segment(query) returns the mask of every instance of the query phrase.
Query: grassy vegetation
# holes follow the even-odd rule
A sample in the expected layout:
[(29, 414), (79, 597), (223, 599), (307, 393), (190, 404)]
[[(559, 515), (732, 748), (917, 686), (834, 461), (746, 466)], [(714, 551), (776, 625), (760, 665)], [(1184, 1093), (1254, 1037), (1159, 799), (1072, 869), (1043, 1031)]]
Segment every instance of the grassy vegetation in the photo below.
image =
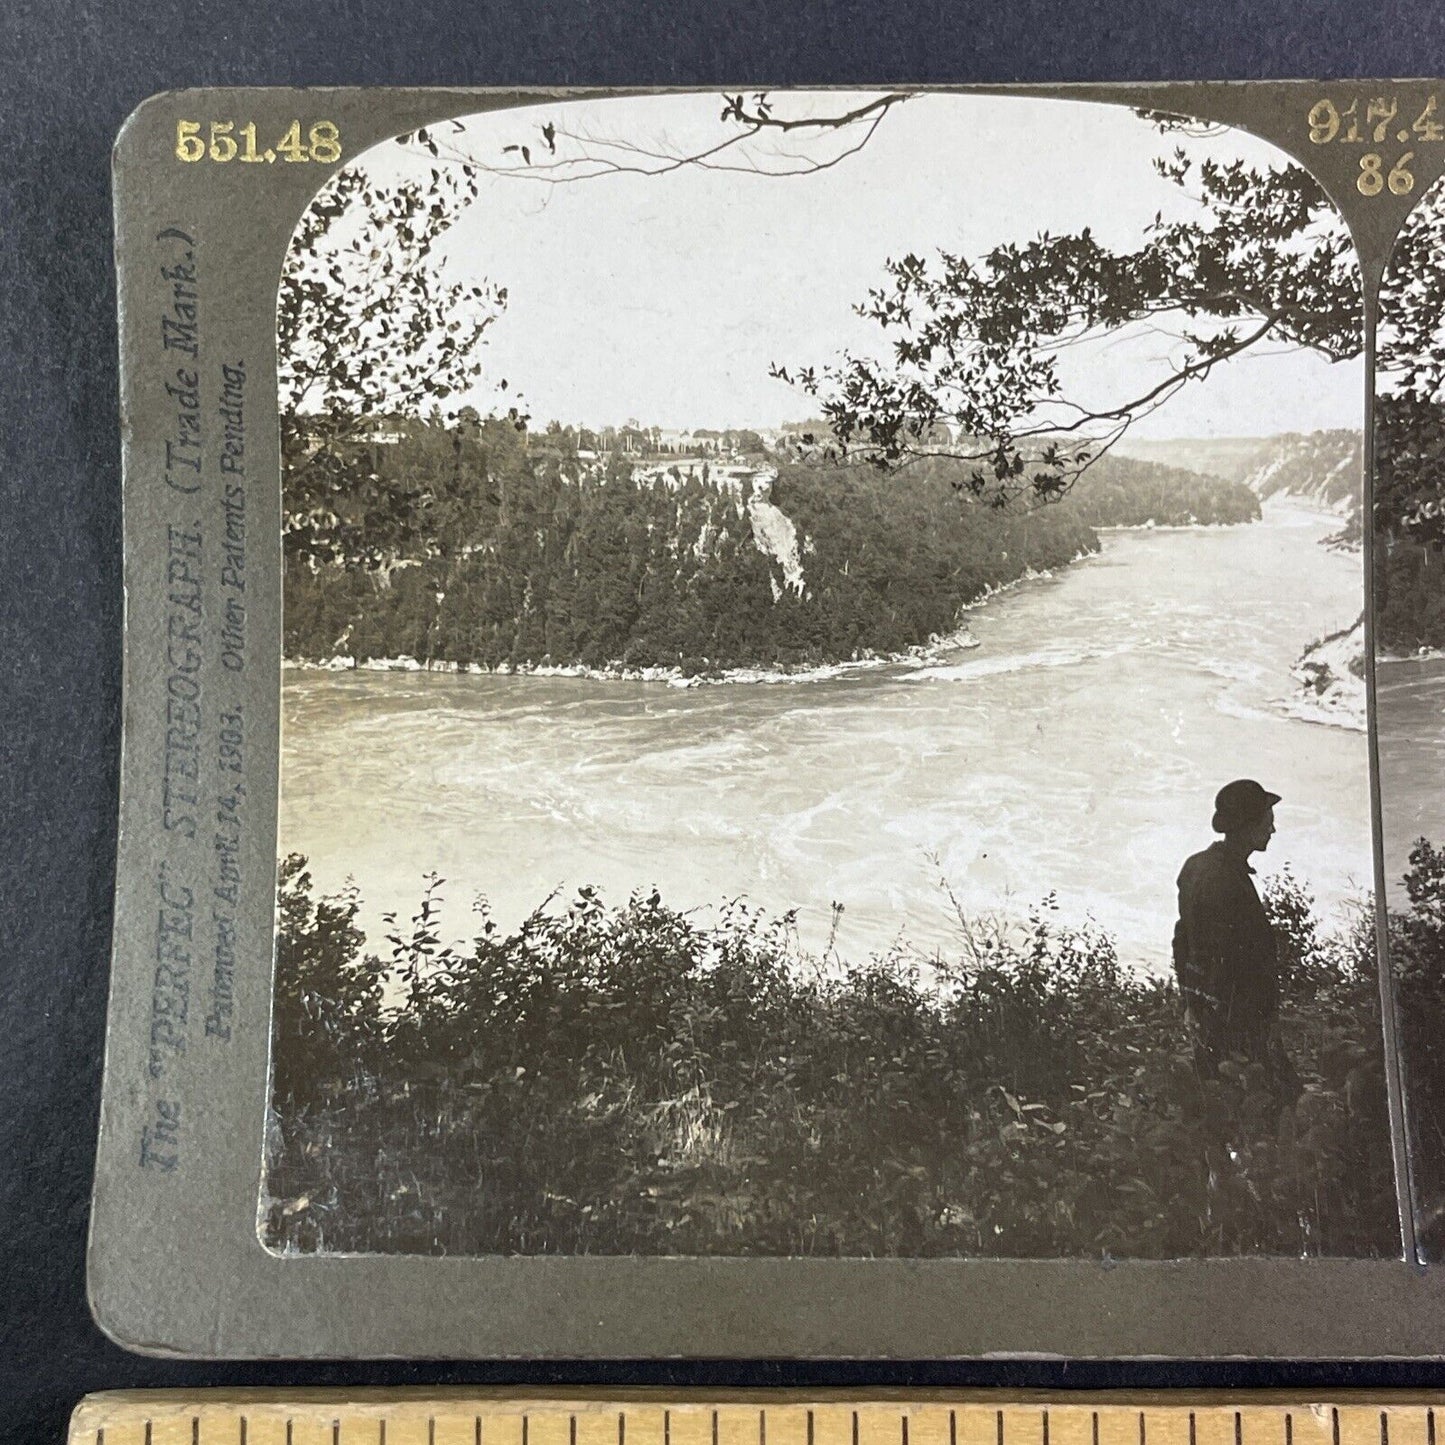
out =
[[(477, 939), (467, 951), (443, 945), (436, 932), (437, 879), (380, 958), (362, 946), (355, 893), (317, 898), (301, 858), (282, 866), (274, 1092), (265, 1237), (275, 1249), (378, 1252), (972, 1256), (1372, 1255), (1397, 1249), (1372, 950), (1365, 920), (1341, 935), (1324, 932), (1304, 891), (1286, 876), (1267, 895), (1287, 959), (1284, 1035), (1305, 1087), (1297, 1103), (1273, 1098), (1255, 1068), (1231, 1064), (1212, 1082), (1195, 1074), (1174, 985), (1122, 969), (1106, 934), (1062, 925), (1047, 901), (1025, 924), (963, 919), (953, 958), (890, 954), (856, 965), (801, 954), (788, 917), (770, 918), (735, 903), (705, 926), (671, 909), (655, 894), (610, 908), (589, 888), (503, 934), (479, 904)], [(1411, 926), (1415, 1005), (1445, 1006), (1438, 981), (1441, 858), (1431, 854), (1421, 886), (1434, 900)], [(1436, 1050), (1441, 1031), (1422, 1015), (1415, 1023)]]

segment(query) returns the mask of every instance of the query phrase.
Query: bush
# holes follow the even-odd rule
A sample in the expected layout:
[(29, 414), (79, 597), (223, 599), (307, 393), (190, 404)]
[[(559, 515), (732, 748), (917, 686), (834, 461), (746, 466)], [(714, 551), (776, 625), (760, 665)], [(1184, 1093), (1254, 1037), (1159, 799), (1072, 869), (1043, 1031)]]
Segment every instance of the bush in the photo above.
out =
[[(963, 924), (957, 958), (893, 952), (858, 965), (803, 955), (791, 923), (732, 903), (707, 927), (649, 895), (612, 908), (586, 887), (564, 905), (550, 899), (513, 933), (502, 933), (482, 908), (470, 949), (442, 946), (433, 927), (438, 885), (433, 879), (409, 929), (392, 929), (389, 960), (368, 956), (354, 925), (356, 896), (314, 900), (302, 860), (287, 860), (281, 886), (277, 1064), (265, 1239), (275, 1249), (377, 1252), (968, 1256), (1388, 1255), (1398, 1248), (1369, 930), (1326, 935), (1301, 887), (1286, 878), (1266, 898), (1288, 956), (1282, 1028), (1304, 1088), (1297, 1102), (1280, 1102), (1256, 1067), (1229, 1063), (1213, 1081), (1198, 1077), (1173, 983), (1131, 974), (1101, 930), (1062, 925), (1049, 899), (1022, 926), (992, 919)], [(322, 1046), (302, 1045), (310, 1019)]]
[(1405, 881), (1410, 908), (1391, 920), (1392, 966), (1397, 982), (1397, 1012), (1410, 1127), (1411, 1160), (1422, 1246), (1427, 1257), (1439, 1259), (1445, 1250), (1445, 965), (1445, 852), (1421, 838), (1411, 853)]

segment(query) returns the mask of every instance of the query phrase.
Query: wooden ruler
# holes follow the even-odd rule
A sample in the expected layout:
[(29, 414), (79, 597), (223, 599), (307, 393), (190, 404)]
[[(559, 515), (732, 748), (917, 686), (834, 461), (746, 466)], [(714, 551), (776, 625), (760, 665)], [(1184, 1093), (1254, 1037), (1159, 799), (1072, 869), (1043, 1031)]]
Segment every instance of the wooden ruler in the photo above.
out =
[(513, 1392), (331, 1389), (310, 1391), (120, 1392), (89, 1395), (72, 1415), (69, 1445), (1436, 1445), (1436, 1406), (1445, 1431), (1445, 1394), (1379, 1393), (1310, 1397), (1247, 1391), (1192, 1395), (1180, 1393), (1064, 1393), (1023, 1395), (973, 1391), (843, 1393), (795, 1391), (682, 1395), (666, 1391), (534, 1396)]

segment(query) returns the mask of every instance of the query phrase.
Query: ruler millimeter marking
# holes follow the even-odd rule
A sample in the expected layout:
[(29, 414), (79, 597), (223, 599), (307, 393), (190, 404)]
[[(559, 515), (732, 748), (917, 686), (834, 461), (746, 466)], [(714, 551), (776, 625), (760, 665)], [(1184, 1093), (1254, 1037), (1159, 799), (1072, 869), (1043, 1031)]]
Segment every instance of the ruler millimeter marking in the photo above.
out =
[(471, 1392), (357, 1390), (304, 1391), (118, 1392), (87, 1396), (72, 1416), (68, 1445), (1437, 1445), (1435, 1407), (1445, 1408), (1445, 1394), (1342, 1394), (1322, 1400), (1245, 1392), (1198, 1395), (1157, 1393), (1028, 1395), (1000, 1402), (998, 1394), (932, 1392), (860, 1396), (790, 1391), (771, 1396), (489, 1396)]

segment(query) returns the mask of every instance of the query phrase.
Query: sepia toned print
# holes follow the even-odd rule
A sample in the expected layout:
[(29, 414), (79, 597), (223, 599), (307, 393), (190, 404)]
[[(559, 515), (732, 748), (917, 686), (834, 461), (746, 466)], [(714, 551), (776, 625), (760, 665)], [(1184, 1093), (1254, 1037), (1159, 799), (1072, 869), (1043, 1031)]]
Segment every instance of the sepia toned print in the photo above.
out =
[(263, 1239), (281, 1253), (931, 1255), (1053, 1258), (1391, 1254), (1398, 1250), (1375, 957), (1364, 685), (1360, 277), (1344, 225), (1309, 173), (1240, 131), (1086, 103), (935, 96), (780, 94), (573, 101), (427, 127), (361, 155), (321, 190), (296, 230), (278, 301), (285, 583), (278, 955)]
[(1441, 652), (1445, 644), (1445, 579), (1442, 575), (1441, 467), (1445, 392), (1445, 193), (1437, 183), (1407, 219), (1383, 278), (1375, 378), (1374, 608), (1382, 834), (1391, 961), (1396, 984), (1402, 1066), (1404, 1070), (1419, 1248), (1424, 1258), (1439, 1259), (1445, 1240), (1445, 1061), (1440, 1052), (1445, 964), (1445, 854), (1445, 789), (1441, 785), (1445, 699)]

